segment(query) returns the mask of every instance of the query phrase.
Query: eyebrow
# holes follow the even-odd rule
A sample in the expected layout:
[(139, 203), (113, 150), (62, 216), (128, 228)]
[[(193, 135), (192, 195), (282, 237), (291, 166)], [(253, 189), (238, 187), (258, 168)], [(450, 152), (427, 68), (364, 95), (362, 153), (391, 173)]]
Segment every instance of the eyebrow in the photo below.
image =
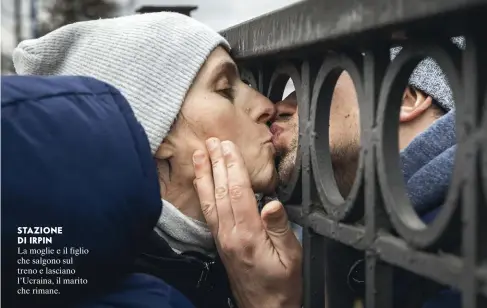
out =
[(222, 76), (222, 75), (229, 74), (227, 75), (232, 75), (236, 78), (238, 78), (239, 74), (237, 66), (233, 62), (229, 61), (222, 61), (217, 65), (215, 69), (216, 73), (215, 73), (213, 78), (212, 79), (212, 84), (216, 83)]

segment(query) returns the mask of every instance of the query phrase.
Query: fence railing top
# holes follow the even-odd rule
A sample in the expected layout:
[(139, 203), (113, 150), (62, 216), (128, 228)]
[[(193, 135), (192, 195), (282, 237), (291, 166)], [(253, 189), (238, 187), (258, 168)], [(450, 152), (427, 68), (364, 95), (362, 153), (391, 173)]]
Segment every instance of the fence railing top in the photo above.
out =
[(388, 26), (397, 25), (454, 12), (460, 13), (472, 10), (478, 7), (487, 5), (487, 0), (364, 0), (360, 1), (352, 0), (325, 1), (321, 0), (308, 0), (291, 5), (240, 24), (222, 31), (221, 34), (228, 40), (232, 47), (234, 56), (238, 59), (242, 59), (270, 55), (329, 40), (337, 39), (351, 35), (365, 34), (371, 30), (377, 30)]

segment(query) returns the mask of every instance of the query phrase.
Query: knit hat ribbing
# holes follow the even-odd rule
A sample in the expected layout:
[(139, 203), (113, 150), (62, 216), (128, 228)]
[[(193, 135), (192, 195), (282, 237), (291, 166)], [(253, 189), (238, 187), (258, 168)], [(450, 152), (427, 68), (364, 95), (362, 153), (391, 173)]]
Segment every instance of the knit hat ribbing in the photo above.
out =
[(167, 135), (180, 110), (186, 95), (200, 69), (212, 51), (218, 46), (230, 49), (228, 42), (215, 31), (194, 19), (180, 14), (164, 12), (134, 15), (116, 18), (79, 22), (62, 27), (40, 38), (21, 42), (13, 53), (14, 66), (18, 74), (40, 75), (80, 75), (93, 77), (113, 85), (127, 98), (137, 119), (145, 129), (153, 155)]
[[(428, 57), (421, 61), (414, 70), (411, 75), (409, 80), (409, 84), (429, 95), (435, 100), (440, 107), (446, 111), (448, 111), (455, 108), (455, 104), (451, 88), (446, 76), (441, 68), (434, 59)], [(453, 37), (451, 40), (454, 45), (461, 50), (464, 50), (466, 45), (464, 37)], [(390, 49), (391, 59), (392, 61), (399, 53), (402, 49), (402, 47), (395, 47)]]

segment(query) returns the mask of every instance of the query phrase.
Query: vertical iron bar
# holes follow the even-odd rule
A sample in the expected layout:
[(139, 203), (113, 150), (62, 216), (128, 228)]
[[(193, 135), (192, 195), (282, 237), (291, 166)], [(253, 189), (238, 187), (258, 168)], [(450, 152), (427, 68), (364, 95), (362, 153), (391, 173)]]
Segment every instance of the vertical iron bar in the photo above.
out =
[(275, 67), (270, 65), (264, 64), (263, 64), (259, 66), (257, 79), (258, 87), (258, 91), (264, 94), (265, 96), (268, 92), (270, 85), (270, 79), (272, 75), (273, 71)]
[[(473, 142), (468, 142), (468, 140), (458, 140), (464, 143), (460, 150), (464, 151), (465, 155), (465, 161), (459, 162), (465, 165), (466, 173), (470, 175), (466, 177), (461, 200), (463, 228), (462, 233), (462, 248), (464, 259), (464, 265), (462, 287), (462, 303), (463, 307), (477, 307), (476, 302), (477, 286), (475, 277), (476, 259), (476, 246), (477, 241), (476, 222), (477, 192), (476, 177), (472, 180), (471, 176), (476, 175), (475, 164), (475, 147)], [(471, 135), (472, 130), (475, 126), (477, 93), (476, 56), (475, 44), (471, 39), (471, 37), (467, 37), (467, 46), (462, 57), (462, 76), (465, 101), (462, 109), (464, 112), (463, 116), (464, 122), (460, 124), (465, 128), (464, 132), (466, 136)], [(459, 136), (456, 138), (461, 138), (465, 136)]]
[[(362, 146), (366, 148), (365, 161), (365, 211), (366, 239), (368, 247), (372, 247), (376, 235), (379, 229), (390, 229), (390, 224), (382, 203), (377, 176), (376, 143), (378, 137), (375, 133), (378, 99), (382, 82), (389, 60), (389, 49), (385, 46), (366, 53), (364, 65), (364, 83), (363, 87), (365, 92), (366, 102), (360, 106), (366, 110), (361, 110), (361, 121), (363, 121), (361, 134)], [(365, 294), (366, 307), (383, 308), (392, 307), (392, 267), (380, 261), (380, 256), (369, 248), (366, 253)]]
[(304, 308), (321, 308), (325, 307), (325, 297), (324, 293), (325, 288), (324, 281), (325, 272), (324, 267), (325, 258), (324, 257), (324, 238), (313, 232), (307, 225), (303, 229), (303, 243), (304, 261), (303, 266), (304, 282), (303, 286), (304, 298)]
[(480, 295), (479, 283), (476, 273), (478, 265), (485, 255), (486, 246), (482, 239), (485, 239), (486, 231), (485, 222), (481, 220), (487, 216), (485, 206), (481, 201), (480, 171), (482, 167), (479, 162), (480, 148), (480, 143), (474, 132), (480, 125), (480, 116), (482, 112), (482, 104), (485, 88), (485, 78), (482, 78), (485, 61), (481, 58), (486, 50), (482, 45), (480, 37), (471, 33), (466, 38), (466, 49), (463, 53), (462, 61), (463, 87), (465, 100), (464, 105), (464, 131), (468, 137), (462, 147), (465, 154), (464, 161), (458, 162), (465, 165), (465, 175), (461, 201), (463, 226), (462, 235), (462, 247), (464, 259), (464, 265), (462, 287), (462, 307), (478, 308), (487, 306), (487, 300)]
[(325, 306), (324, 283), (325, 270), (324, 265), (325, 260), (324, 255), (324, 239), (311, 230), (309, 222), (309, 216), (312, 210), (311, 191), (312, 187), (311, 178), (310, 139), (311, 138), (309, 112), (312, 87), (312, 71), (309, 61), (304, 61), (301, 67), (301, 77), (302, 101), (301, 106), (306, 106), (305, 110), (298, 110), (299, 114), (299, 131), (303, 133), (301, 152), (302, 152), (302, 208), (305, 224), (303, 227), (303, 244), (304, 262), (303, 266), (304, 282), (304, 308), (322, 308)]

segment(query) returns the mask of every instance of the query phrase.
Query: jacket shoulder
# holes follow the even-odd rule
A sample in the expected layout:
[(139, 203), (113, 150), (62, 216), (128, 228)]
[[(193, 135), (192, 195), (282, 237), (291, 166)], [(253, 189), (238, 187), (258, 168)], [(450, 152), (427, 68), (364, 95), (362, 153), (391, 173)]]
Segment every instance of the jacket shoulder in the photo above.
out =
[[(2, 250), (17, 252), (19, 234), (18, 228), (37, 227), (62, 227), (62, 234), (52, 234), (52, 241), (48, 246), (54, 251), (72, 248), (90, 252), (74, 259), (73, 264), (57, 266), (63, 269), (76, 269), (76, 276), (89, 280), (87, 285), (59, 285), (60, 295), (55, 297), (16, 296), (15, 285), (7, 285), (8, 290), (4, 290), (2, 299), (10, 295), (19, 301), (15, 307), (54, 307), (53, 301), (76, 301), (92, 292), (109, 288), (127, 274), (160, 215), (162, 208), (156, 168), (144, 130), (138, 122), (125, 98), (113, 87), (97, 80), (85, 77), (58, 77), (10, 76), (2, 78), (2, 110), (1, 114), (2, 146), (2, 216), (6, 218), (2, 222)], [(16, 254), (2, 254), (2, 281), (16, 281)]]
[(62, 96), (66, 97), (80, 95), (99, 95), (109, 93), (121, 99), (120, 93), (111, 85), (90, 77), (76, 76), (2, 76), (1, 84), (2, 86), (2, 107), (10, 104), (27, 100), (38, 100), (58, 96)]

